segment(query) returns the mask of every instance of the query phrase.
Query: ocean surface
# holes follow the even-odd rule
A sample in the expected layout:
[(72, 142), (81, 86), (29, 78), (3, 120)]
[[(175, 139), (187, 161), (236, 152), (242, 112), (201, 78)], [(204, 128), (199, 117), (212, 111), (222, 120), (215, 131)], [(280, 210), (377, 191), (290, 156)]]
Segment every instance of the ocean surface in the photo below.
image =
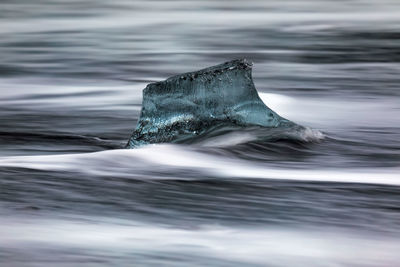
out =
[[(0, 4), (0, 266), (380, 266), (400, 266), (400, 2), (396, 0), (201, 1), (51, 0), (29, 1), (3, 0)], [(268, 106), (284, 117), (314, 130), (298, 138), (266, 142), (258, 141), (250, 129), (210, 137), (194, 144), (159, 144), (131, 150), (123, 149), (135, 127), (141, 108), (142, 90), (148, 83), (163, 80), (170, 76), (207, 67), (237, 58), (245, 58), (254, 63), (253, 79), (261, 97)]]

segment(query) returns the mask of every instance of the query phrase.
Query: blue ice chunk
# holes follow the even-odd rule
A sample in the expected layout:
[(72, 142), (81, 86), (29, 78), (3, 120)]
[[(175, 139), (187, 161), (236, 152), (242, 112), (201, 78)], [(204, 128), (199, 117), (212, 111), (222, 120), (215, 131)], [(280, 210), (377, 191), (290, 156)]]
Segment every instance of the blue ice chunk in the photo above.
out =
[(255, 88), (252, 78), (252, 64), (245, 59), (241, 59), (228, 62), (208, 68), (171, 77), (164, 81), (149, 84), (143, 91), (143, 100), (141, 113), (137, 126), (128, 143), (127, 148), (134, 148), (145, 144), (169, 142), (178, 142), (183, 138), (188, 138), (199, 135), (220, 124), (228, 125), (229, 124), (241, 127), (253, 126), (270, 127), (287, 127), (295, 124), (283, 118), (266, 106), (260, 98)]

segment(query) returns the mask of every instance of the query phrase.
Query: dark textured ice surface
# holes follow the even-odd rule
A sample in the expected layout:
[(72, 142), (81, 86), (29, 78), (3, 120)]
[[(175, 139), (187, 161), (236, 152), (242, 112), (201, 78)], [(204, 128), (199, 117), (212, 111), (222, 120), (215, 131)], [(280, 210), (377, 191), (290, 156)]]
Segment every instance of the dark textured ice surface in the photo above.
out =
[(295, 124), (281, 117), (265, 105), (258, 95), (252, 79), (252, 64), (244, 59), (228, 62), (201, 70), (174, 76), (164, 81), (149, 84), (143, 91), (143, 102), (140, 117), (136, 128), (128, 144), (129, 149), (145, 144), (178, 141), (199, 135), (214, 127), (223, 126), (239, 126), (285, 127), (294, 126)]

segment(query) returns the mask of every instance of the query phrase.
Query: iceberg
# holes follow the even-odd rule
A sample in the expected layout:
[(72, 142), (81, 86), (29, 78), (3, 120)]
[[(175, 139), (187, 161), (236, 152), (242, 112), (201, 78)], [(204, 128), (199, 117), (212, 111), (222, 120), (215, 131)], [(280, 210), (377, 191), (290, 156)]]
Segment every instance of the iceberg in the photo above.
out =
[(296, 124), (280, 116), (265, 105), (259, 96), (252, 80), (252, 64), (245, 59), (239, 59), (193, 72), (185, 73), (168, 78), (167, 80), (148, 84), (143, 91), (143, 100), (141, 114), (135, 130), (127, 144), (127, 148), (136, 148), (147, 144), (171, 142), (177, 142), (201, 135), (220, 125), (239, 127), (257, 126), (265, 128), (290, 127)]

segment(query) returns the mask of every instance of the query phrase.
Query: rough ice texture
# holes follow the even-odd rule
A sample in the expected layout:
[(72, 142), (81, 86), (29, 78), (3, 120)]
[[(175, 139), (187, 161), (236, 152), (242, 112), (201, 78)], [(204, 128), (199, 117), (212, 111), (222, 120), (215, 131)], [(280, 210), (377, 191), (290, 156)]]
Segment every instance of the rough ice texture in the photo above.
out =
[(242, 58), (208, 68), (171, 77), (164, 81), (149, 84), (143, 91), (143, 101), (141, 113), (137, 126), (130, 139), (127, 147), (132, 148), (146, 144), (178, 141), (182, 138), (189, 138), (203, 133), (219, 124), (242, 126), (282, 127), (294, 125), (293, 123), (281, 117), (265, 105), (259, 97), (252, 80), (252, 64)]

